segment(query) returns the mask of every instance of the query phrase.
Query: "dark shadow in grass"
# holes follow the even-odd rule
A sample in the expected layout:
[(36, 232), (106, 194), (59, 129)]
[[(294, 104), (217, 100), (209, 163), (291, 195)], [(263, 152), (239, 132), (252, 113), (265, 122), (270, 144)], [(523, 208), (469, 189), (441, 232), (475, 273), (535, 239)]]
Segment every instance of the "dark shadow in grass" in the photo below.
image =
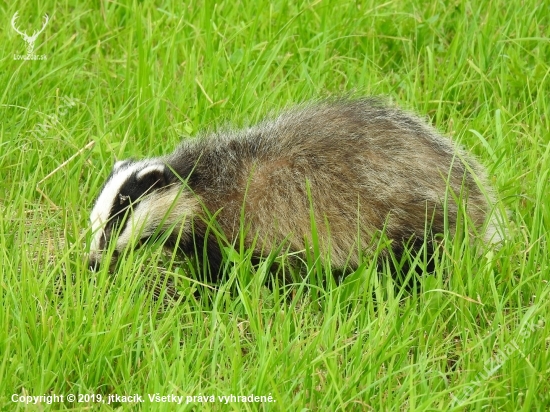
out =
[(362, 274), (365, 270), (379, 278), (390, 275), (395, 292), (412, 293), (419, 288), (420, 279), (435, 272), (437, 258), (434, 254), (434, 246), (439, 244), (435, 241), (427, 241), (423, 239), (413, 239), (394, 248), (386, 246), (377, 251), (375, 255), (364, 255), (358, 267), (332, 268), (326, 263), (319, 266), (314, 257), (307, 259), (281, 252), (283, 248), (279, 248), (265, 257), (257, 257), (249, 250), (237, 251), (231, 247), (221, 249), (221, 260), (214, 266), (218, 271), (213, 277), (210, 272), (212, 268), (204, 256), (196, 256), (191, 258), (193, 270), (192, 276), (199, 280), (194, 291), (194, 299), (207, 299), (213, 304), (214, 295), (221, 289), (235, 297), (253, 287), (261, 286), (274, 293), (292, 298), (292, 288), (305, 287), (315, 300), (318, 296), (317, 291), (327, 291), (334, 287), (338, 287), (345, 283), (354, 282), (355, 277), (362, 282), (369, 281), (370, 275), (366, 277)]

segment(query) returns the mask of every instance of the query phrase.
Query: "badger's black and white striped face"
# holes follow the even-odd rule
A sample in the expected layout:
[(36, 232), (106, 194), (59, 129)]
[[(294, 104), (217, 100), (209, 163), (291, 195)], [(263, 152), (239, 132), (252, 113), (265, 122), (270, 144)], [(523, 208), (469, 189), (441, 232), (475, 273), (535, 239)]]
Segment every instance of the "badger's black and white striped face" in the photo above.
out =
[(160, 226), (173, 224), (177, 218), (177, 213), (169, 213), (178, 196), (178, 185), (171, 183), (171, 170), (161, 162), (148, 160), (142, 161), (135, 161), (127, 160), (116, 163), (93, 207), (91, 214), (92, 236), (90, 247), (89, 262), (90, 268), (97, 269), (102, 262), (103, 256), (111, 241), (115, 241), (114, 254), (115, 259), (131, 242), (149, 238)]

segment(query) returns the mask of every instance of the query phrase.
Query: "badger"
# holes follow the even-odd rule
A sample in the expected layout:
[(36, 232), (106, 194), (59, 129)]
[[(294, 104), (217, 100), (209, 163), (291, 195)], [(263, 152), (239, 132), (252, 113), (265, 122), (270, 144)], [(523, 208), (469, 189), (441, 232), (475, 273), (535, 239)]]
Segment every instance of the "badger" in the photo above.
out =
[(402, 253), (406, 245), (428, 242), (442, 232), (454, 233), (461, 211), (465, 209), (474, 235), (489, 243), (499, 243), (502, 238), (493, 190), (488, 182), (487, 172), (476, 159), (416, 116), (373, 98), (338, 98), (298, 106), (243, 130), (224, 130), (186, 139), (169, 155), (141, 160), (125, 160), (116, 162), (93, 206), (91, 214), (92, 236), (89, 255), (89, 266), (95, 270), (105, 263), (108, 246), (114, 242), (110, 267), (126, 248), (135, 246), (150, 238), (164, 234), (168, 246), (208, 262), (211, 280), (217, 280), (222, 262), (221, 233), (228, 244), (240, 241), (259, 258), (275, 250), (284, 250), (302, 258), (316, 243), (320, 258), (336, 269), (358, 267), (362, 256), (373, 253), (373, 239), (383, 231), (395, 253)]

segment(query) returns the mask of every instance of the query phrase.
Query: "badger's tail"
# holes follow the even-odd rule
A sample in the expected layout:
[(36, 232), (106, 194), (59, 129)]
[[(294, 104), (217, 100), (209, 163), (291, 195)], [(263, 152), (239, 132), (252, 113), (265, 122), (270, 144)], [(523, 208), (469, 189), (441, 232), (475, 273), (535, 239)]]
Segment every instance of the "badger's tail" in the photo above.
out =
[(491, 210), (488, 216), (485, 228), (484, 235), (484, 240), (487, 245), (493, 245), (497, 246), (501, 244), (506, 240), (507, 236), (507, 229), (506, 222), (508, 221), (507, 216), (507, 212), (503, 212), (499, 207), (498, 201), (493, 204), (493, 210)]

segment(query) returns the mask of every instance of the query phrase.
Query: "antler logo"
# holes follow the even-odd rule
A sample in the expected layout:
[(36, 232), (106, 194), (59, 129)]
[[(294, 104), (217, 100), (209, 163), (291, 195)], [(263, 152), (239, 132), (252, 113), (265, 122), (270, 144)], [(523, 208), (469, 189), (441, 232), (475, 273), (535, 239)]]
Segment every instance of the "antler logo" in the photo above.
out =
[(27, 35), (27, 33), (19, 30), (16, 26), (16, 22), (18, 18), (18, 12), (16, 12), (11, 20), (11, 24), (13, 28), (18, 34), (22, 36), (23, 40), (27, 43), (27, 54), (26, 59), (32, 59), (35, 43), (38, 37), (44, 30), (49, 21), (49, 17), (46, 13), (44, 16), (44, 21), (41, 29), (33, 32), (32, 36)]

